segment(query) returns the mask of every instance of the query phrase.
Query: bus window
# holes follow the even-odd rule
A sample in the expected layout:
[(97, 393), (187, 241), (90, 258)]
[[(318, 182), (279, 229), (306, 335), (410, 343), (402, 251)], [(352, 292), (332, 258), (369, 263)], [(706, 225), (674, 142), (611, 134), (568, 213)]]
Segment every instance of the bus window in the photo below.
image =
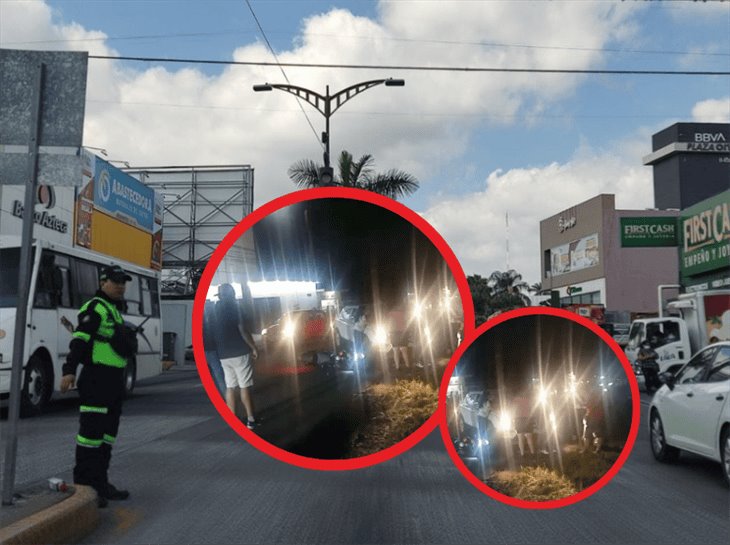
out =
[(140, 277), (136, 274), (132, 273), (128, 273), (132, 278), (132, 280), (126, 283), (126, 289), (124, 297), (126, 304), (126, 313), (133, 315), (142, 315), (140, 300)]
[(18, 288), (19, 274), (20, 248), (8, 248), (0, 250), (0, 308), (8, 308), (17, 307), (18, 303)]
[(57, 266), (60, 273), (61, 291), (59, 305), (61, 307), (68, 308), (72, 308), (71, 295), (71, 285), (70, 262), (69, 258), (66, 256), (57, 256), (56, 261)]
[(158, 317), (160, 316), (158, 287), (156, 279), (145, 277), (140, 277), (141, 284), (142, 306), (142, 312), (145, 316)]
[(94, 296), (99, 288), (99, 272), (97, 266), (91, 262), (80, 260), (74, 260), (75, 270), (75, 287), (73, 301), (73, 306), (78, 308)]
[(146, 277), (140, 277), (141, 299), (141, 306), (142, 314), (146, 316), (150, 316), (152, 308), (151, 297), (149, 286), (149, 279)]
[(58, 264), (65, 259), (66, 264), (68, 259), (50, 252), (44, 251), (41, 258), (41, 264), (38, 273), (37, 283), (35, 292), (34, 307), (50, 309), (55, 308), (62, 304), (64, 292), (64, 281), (61, 267)]

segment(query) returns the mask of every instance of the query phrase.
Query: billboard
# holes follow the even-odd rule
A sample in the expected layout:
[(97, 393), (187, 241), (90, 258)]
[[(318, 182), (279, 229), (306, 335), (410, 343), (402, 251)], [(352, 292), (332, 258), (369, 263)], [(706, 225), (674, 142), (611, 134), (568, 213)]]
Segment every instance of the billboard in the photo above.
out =
[(701, 274), (730, 269), (730, 190), (728, 190), (682, 211), (679, 219), (681, 241), (680, 248), (680, 275), (684, 278)]
[(551, 273), (553, 277), (593, 267), (599, 265), (599, 259), (598, 234), (595, 233), (565, 244), (550, 249), (551, 267)]
[(160, 269), (162, 257), (162, 226), (163, 202), (160, 194), (102, 159), (84, 150), (82, 157), (83, 182), (77, 196), (74, 241), (76, 245), (124, 259), (148, 268)]
[(655, 217), (624, 217), (620, 218), (620, 237), (621, 247), (669, 247), (677, 245), (676, 228), (677, 218), (673, 216), (665, 216)]

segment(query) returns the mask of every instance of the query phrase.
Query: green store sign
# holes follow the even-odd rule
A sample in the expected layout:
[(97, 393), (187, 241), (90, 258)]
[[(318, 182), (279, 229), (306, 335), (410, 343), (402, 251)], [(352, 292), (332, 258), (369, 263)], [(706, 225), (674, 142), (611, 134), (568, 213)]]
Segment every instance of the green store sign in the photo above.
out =
[(621, 247), (669, 247), (677, 245), (677, 218), (673, 216), (663, 217), (624, 217), (620, 218), (621, 237)]
[(679, 248), (680, 268), (682, 278), (712, 271), (720, 271), (724, 269), (730, 269), (730, 189), (682, 211), (679, 220), (680, 236), (681, 242)]

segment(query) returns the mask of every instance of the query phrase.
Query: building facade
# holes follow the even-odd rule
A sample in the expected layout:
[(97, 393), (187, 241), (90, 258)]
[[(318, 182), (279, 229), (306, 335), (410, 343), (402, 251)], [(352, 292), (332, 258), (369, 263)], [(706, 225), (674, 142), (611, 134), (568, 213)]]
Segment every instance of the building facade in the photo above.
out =
[(677, 211), (640, 210), (616, 210), (614, 194), (602, 194), (540, 221), (540, 231), (542, 286), (544, 290), (557, 292), (561, 305), (576, 304), (590, 304), (603, 305), (608, 313), (652, 313), (657, 311), (657, 284), (676, 284), (678, 276), (676, 225)]
[(685, 209), (727, 190), (730, 185), (730, 124), (716, 123), (677, 123), (653, 135), (652, 140), (652, 153), (644, 158), (644, 164), (653, 166), (655, 209)]
[(730, 288), (730, 189), (681, 211), (679, 222), (679, 256), (680, 282), (687, 291), (692, 291)]

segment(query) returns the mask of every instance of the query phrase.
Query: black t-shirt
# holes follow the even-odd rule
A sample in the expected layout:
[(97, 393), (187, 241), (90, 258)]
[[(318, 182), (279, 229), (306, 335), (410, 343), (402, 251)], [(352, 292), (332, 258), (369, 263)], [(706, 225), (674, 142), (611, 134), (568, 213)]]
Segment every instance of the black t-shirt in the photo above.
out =
[(229, 301), (218, 301), (215, 306), (216, 328), (216, 332), (215, 343), (219, 359), (226, 359), (248, 354), (252, 351), (241, 335), (238, 325), (243, 322), (243, 316), (237, 303)]

